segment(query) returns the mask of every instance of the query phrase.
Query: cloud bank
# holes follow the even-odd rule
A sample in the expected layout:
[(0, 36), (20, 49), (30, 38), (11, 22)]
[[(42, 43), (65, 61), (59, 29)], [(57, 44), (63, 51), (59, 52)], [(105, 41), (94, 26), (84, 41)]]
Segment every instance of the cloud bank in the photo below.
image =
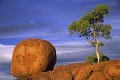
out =
[[(79, 39), (75, 39), (77, 40), (63, 40), (51, 43), (55, 46), (57, 53), (58, 61), (56, 62), (60, 63), (59, 62), (63, 63), (64, 61), (71, 62), (80, 61), (84, 61), (87, 56), (93, 53), (95, 53), (95, 48), (91, 46), (88, 42), (82, 41), (80, 43)], [(120, 56), (120, 49), (119, 51), (120, 45), (120, 37), (118, 36), (113, 36), (113, 40), (111, 42), (110, 40), (106, 41), (105, 40), (105, 45), (104, 47), (100, 47), (100, 52), (104, 53), (112, 59), (116, 59), (114, 58), (118, 59)], [(0, 58), (0, 62), (10, 62), (11, 60), (14, 47), (14, 45), (6, 45), (0, 44), (0, 51), (1, 55)]]

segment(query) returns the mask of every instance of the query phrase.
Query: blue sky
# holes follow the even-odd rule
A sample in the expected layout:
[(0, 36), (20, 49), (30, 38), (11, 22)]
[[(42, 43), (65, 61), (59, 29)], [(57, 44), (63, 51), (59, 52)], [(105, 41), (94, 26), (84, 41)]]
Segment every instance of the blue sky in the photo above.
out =
[(120, 27), (119, 29), (120, 15), (120, 9), (119, 11), (120, 1), (118, 0), (50, 0), (52, 1), (48, 0), (0, 0), (0, 43), (3, 44), (16, 44), (23, 39), (34, 37), (45, 39), (49, 41), (63, 40), (67, 40), (75, 38), (78, 38), (76, 37), (70, 37), (68, 31), (68, 27), (71, 23), (71, 22), (79, 20), (85, 13), (92, 11), (96, 5), (101, 4), (107, 4), (110, 8), (110, 18), (105, 18), (105, 23), (111, 24), (113, 28), (111, 34), (114, 36), (119, 36), (120, 34), (119, 32), (118, 34)]
[(17, 43), (24, 39), (31, 38), (39, 38), (47, 40), (51, 42), (55, 47), (57, 51), (57, 55), (58, 59), (56, 65), (74, 62), (83, 61), (84, 61), (87, 56), (95, 52), (95, 50), (89, 43), (88, 44), (84, 38), (79, 38), (76, 36), (69, 36), (68, 27), (73, 21), (76, 21), (80, 19), (84, 14), (93, 10), (96, 5), (101, 4), (107, 4), (110, 9), (110, 13), (109, 11), (110, 16), (109, 18), (105, 18), (105, 23), (107, 24), (111, 24), (112, 28), (111, 34), (113, 38), (111, 42), (111, 40), (105, 41), (105, 45), (104, 47), (100, 47), (100, 52), (104, 53), (112, 59), (120, 59), (120, 49), (119, 51), (120, 45), (120, 26), (119, 28), (120, 22), (120, 8), (119, 10), (120, 4), (120, 0), (0, 0), (0, 55), (1, 53), (0, 60), (0, 79), (4, 79), (3, 80), (12, 78), (9, 71), (12, 54), (14, 48)]

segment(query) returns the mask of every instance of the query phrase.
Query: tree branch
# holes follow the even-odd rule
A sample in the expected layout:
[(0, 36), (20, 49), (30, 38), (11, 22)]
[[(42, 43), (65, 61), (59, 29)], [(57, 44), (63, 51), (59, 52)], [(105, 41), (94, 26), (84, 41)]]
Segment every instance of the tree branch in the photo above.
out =
[(92, 42), (94, 41), (89, 40), (88, 36), (86, 38), (88, 43), (89, 42), (92, 46)]

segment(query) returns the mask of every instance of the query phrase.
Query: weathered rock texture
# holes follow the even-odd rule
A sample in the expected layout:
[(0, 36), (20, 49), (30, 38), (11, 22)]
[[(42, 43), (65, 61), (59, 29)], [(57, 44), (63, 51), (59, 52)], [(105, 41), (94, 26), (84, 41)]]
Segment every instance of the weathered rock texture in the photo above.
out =
[[(13, 52), (11, 67), (11, 74), (16, 77), (19, 78), (26, 78), (31, 76), (37, 73), (38, 73), (50, 70), (53, 68), (56, 62), (56, 51), (53, 45), (48, 42), (49, 41), (38, 39), (26, 39), (28, 40), (24, 40), (17, 44)], [(47, 80), (46, 77), (45, 79)]]
[(95, 64), (85, 63), (76, 63), (67, 65), (63, 65), (54, 67), (54, 69), (52, 71), (44, 72), (37, 74), (34, 76), (32, 76), (30, 80), (120, 80), (120, 60), (114, 60), (112, 61), (108, 61)]

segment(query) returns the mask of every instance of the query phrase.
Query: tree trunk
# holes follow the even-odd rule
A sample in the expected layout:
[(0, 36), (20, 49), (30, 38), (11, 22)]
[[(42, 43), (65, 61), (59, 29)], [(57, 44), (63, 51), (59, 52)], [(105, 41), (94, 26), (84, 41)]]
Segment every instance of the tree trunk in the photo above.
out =
[(97, 63), (101, 62), (100, 61), (99, 49), (99, 43), (97, 39), (96, 41), (96, 51), (97, 59), (98, 59)]
[(97, 58), (98, 59), (97, 63), (101, 62), (100, 61), (99, 48), (99, 44), (98, 40), (96, 36), (97, 34), (96, 35), (97, 31), (96, 33), (96, 28), (97, 22), (94, 26), (93, 31), (94, 36), (93, 34), (95, 41), (96, 52)]

